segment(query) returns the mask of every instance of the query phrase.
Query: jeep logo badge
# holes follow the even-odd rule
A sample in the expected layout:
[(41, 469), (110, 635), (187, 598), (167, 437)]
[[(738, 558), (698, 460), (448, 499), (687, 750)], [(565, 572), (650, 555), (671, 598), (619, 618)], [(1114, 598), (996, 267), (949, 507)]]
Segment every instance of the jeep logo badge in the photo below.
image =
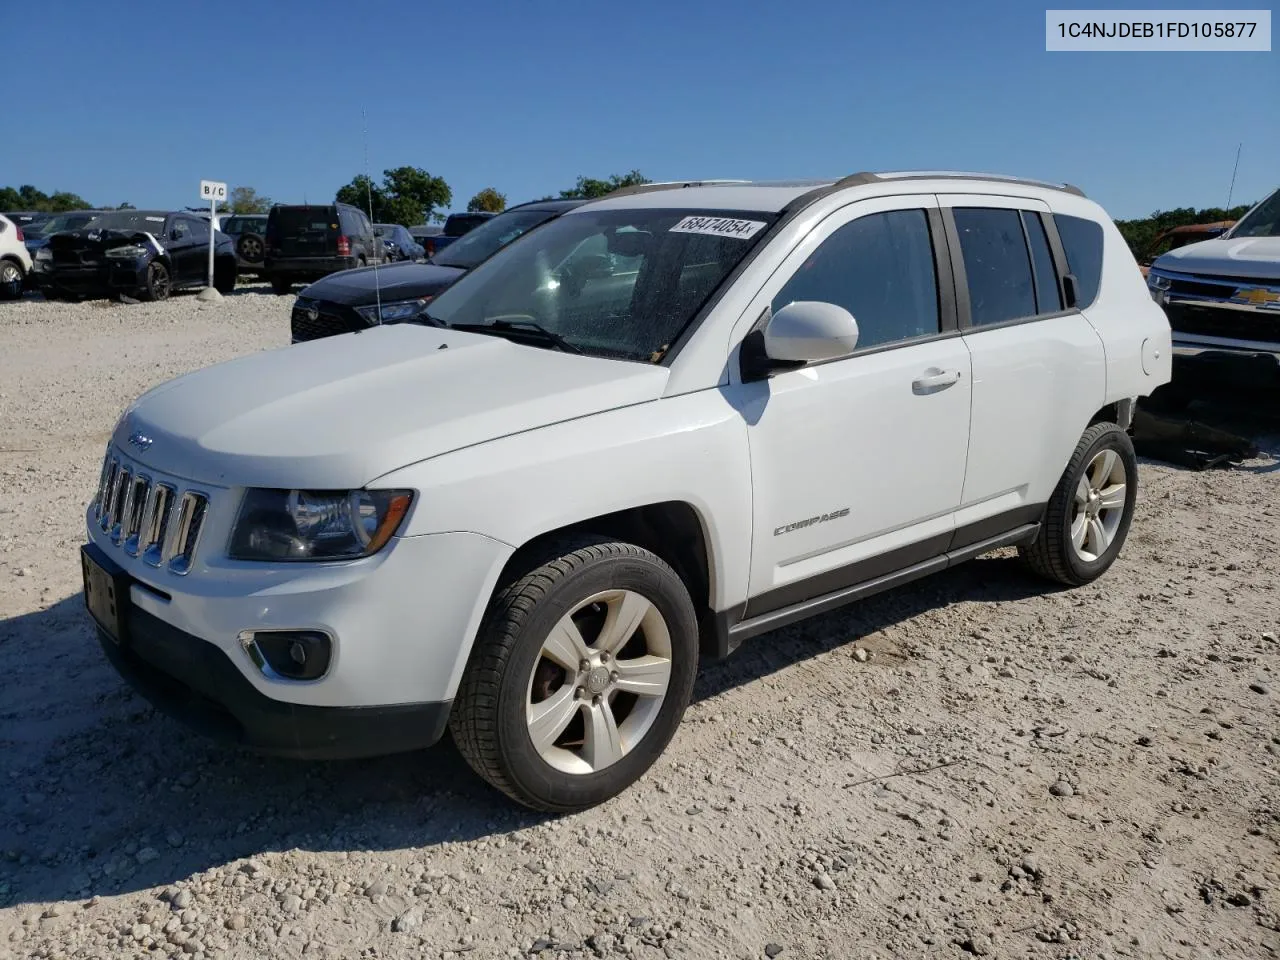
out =
[(145, 451), (153, 444), (153, 439), (139, 431), (130, 435), (127, 442), (141, 453)]

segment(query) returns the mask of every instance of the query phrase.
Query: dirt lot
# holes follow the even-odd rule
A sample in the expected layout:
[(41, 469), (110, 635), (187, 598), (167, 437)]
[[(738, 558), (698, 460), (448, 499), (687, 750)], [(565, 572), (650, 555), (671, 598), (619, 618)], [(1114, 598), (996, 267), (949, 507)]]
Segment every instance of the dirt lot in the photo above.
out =
[(1028, 957), (1280, 957), (1280, 423), (1261, 424), (1266, 455), (1232, 470), (1196, 473), (1144, 461), (1137, 517), (1122, 559), (1098, 585), (1062, 593), (1026, 577), (1008, 556), (995, 556), (750, 643), (729, 662), (705, 668), (683, 727), (660, 765), (622, 798), (585, 814), (555, 820), (516, 809), (473, 777), (449, 744), (423, 754), (332, 764), (274, 761), (222, 750), (192, 735), (131, 694), (103, 660), (82, 609), (76, 550), (107, 437), (124, 404), (148, 387), (188, 369), (287, 342), (288, 299), (251, 289), (212, 307), (185, 296), (158, 306), (0, 304), (0, 957), (774, 957), (791, 958)]

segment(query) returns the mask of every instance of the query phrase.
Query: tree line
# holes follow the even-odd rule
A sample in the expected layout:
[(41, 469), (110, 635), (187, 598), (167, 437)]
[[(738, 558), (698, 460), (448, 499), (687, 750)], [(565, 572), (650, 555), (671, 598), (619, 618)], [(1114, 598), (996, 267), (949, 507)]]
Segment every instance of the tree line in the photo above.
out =
[[(369, 213), (374, 222), (399, 223), (410, 226), (442, 220), (453, 202), (453, 192), (446, 181), (420, 167), (404, 166), (385, 170), (380, 182), (360, 173), (336, 192), (335, 201), (351, 204)], [(1242, 204), (1229, 209), (1184, 207), (1155, 212), (1143, 218), (1116, 221), (1116, 225), (1136, 258), (1141, 256), (1163, 231), (1178, 226), (1239, 219), (1253, 204)], [(77, 194), (58, 190), (49, 195), (29, 184), (18, 187), (0, 187), (0, 210), (54, 212), (95, 208)], [(651, 182), (638, 170), (601, 179), (579, 176), (573, 186), (558, 193), (560, 199), (595, 199), (622, 188)], [(227, 203), (220, 206), (222, 212), (242, 214), (267, 212), (274, 201), (243, 184), (230, 190)], [(506, 209), (509, 199), (492, 185), (477, 192), (467, 203), (466, 210), (498, 213)], [(133, 204), (125, 203), (96, 209), (130, 209)], [(557, 199), (552, 194), (539, 199)]]
[[(354, 205), (370, 214), (374, 222), (399, 223), (410, 226), (446, 219), (444, 212), (453, 205), (453, 193), (446, 181), (420, 167), (404, 166), (383, 171), (381, 182), (364, 175), (358, 175), (336, 192), (335, 201)], [(0, 211), (62, 212), (85, 209), (133, 209), (132, 203), (96, 207), (76, 194), (60, 190), (48, 195), (32, 185), (0, 188)], [(636, 170), (602, 179), (579, 176), (573, 187), (560, 191), (559, 198), (597, 198), (622, 187), (651, 182)], [(259, 193), (251, 186), (239, 185), (230, 190), (227, 202), (219, 205), (218, 212), (240, 214), (267, 213), (273, 203), (272, 199)], [(508, 204), (507, 196), (493, 187), (486, 187), (475, 194), (467, 203), (467, 212), (503, 212)]]
[(1186, 207), (1165, 211), (1156, 211), (1145, 218), (1115, 221), (1118, 228), (1136, 258), (1141, 258), (1160, 234), (1173, 227), (1196, 224), (1214, 223), (1225, 220), (1238, 220), (1255, 204), (1246, 204), (1228, 208), (1197, 208)]

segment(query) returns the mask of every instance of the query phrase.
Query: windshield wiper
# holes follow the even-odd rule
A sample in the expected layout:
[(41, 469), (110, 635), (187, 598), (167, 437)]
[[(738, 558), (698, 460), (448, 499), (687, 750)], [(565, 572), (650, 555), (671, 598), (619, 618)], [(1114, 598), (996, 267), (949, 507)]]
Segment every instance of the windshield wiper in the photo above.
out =
[(515, 333), (520, 336), (528, 336), (558, 350), (581, 355), (585, 351), (558, 334), (531, 320), (517, 320), (500, 319), (487, 323), (459, 323), (450, 325), (450, 329), (480, 333), (493, 333), (498, 335)]

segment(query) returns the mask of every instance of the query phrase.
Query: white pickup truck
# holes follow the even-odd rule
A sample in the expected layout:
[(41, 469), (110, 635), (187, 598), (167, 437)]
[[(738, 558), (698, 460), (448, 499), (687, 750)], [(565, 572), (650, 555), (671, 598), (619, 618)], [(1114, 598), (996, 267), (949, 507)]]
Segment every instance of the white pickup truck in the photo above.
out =
[(155, 704), (214, 734), (262, 751), (299, 757), (357, 756), (426, 747), (449, 730), (473, 769), (518, 801), (547, 811), (577, 810), (612, 797), (644, 773), (672, 738), (690, 698), (699, 657), (724, 657), (745, 639), (1004, 546), (1017, 546), (1033, 569), (1069, 585), (1094, 580), (1117, 558), (1133, 514), (1138, 474), (1127, 428), (1135, 400), (1170, 379), (1170, 330), (1110, 218), (1075, 188), (980, 174), (859, 174), (828, 182), (650, 184), (583, 205), (520, 238), (435, 298), (415, 319), (240, 358), (160, 384), (126, 409), (109, 444), (82, 554), (87, 603), (110, 661)]

